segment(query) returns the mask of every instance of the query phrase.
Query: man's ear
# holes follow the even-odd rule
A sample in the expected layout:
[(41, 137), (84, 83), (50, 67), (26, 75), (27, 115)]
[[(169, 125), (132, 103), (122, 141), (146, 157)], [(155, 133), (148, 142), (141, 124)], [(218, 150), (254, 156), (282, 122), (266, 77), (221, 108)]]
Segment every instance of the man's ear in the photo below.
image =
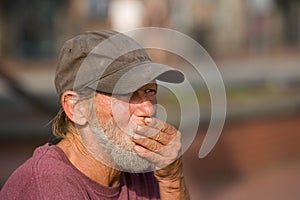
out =
[(69, 90), (63, 93), (61, 97), (61, 104), (64, 110), (64, 111), (70, 120), (79, 125), (85, 125), (87, 122), (87, 120), (83, 109), (79, 108), (83, 105), (78, 104), (79, 99), (79, 95), (76, 92)]

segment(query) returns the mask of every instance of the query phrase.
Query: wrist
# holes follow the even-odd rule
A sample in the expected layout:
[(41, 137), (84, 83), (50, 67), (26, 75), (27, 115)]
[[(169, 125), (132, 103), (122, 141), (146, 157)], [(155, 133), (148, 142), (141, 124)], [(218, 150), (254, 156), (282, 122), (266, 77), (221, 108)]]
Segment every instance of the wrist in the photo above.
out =
[(161, 169), (155, 171), (154, 174), (158, 181), (161, 182), (174, 182), (183, 178), (183, 168), (182, 159), (181, 157), (179, 158), (171, 164)]
[(175, 179), (162, 179), (158, 181), (160, 191), (160, 195), (162, 200), (167, 200), (171, 199), (176, 200), (189, 200), (190, 198), (188, 190), (185, 184), (185, 182), (183, 176), (182, 177)]
[(155, 171), (154, 174), (158, 182), (160, 190), (161, 198), (162, 200), (167, 199), (182, 199), (186, 200), (189, 199), (189, 194), (185, 184), (183, 172), (183, 168), (182, 159), (180, 158), (174, 162), (170, 165), (164, 168)]

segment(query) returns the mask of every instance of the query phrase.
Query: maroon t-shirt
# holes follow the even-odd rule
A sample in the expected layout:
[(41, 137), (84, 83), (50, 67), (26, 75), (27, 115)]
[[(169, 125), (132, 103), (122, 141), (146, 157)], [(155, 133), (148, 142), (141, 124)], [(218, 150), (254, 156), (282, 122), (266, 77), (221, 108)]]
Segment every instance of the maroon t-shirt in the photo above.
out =
[(3, 200), (17, 199), (32, 200), (34, 199), (39, 200), (74, 200), (97, 199), (135, 199), (140, 200), (153, 199), (159, 199), (159, 193), (158, 184), (153, 174), (153, 173), (134, 174), (130, 173), (122, 173), (119, 186), (115, 187), (106, 187), (99, 184), (86, 176), (71, 164), (71, 163), (61, 149), (54, 145), (46, 144), (36, 149), (32, 157), (29, 159), (14, 172), (7, 181), (0, 192), (0, 199)]

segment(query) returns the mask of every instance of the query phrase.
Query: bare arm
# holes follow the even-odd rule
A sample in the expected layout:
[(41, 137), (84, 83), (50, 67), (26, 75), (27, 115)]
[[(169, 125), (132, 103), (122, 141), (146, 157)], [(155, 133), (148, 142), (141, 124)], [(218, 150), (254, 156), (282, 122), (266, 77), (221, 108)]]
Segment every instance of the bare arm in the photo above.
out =
[(182, 159), (180, 156), (180, 158), (170, 165), (162, 169), (158, 170), (155, 171), (155, 176), (159, 182), (159, 186), (161, 197), (162, 200), (172, 199), (173, 200), (189, 200), (190, 198), (188, 190), (185, 184), (184, 176), (183, 174)]

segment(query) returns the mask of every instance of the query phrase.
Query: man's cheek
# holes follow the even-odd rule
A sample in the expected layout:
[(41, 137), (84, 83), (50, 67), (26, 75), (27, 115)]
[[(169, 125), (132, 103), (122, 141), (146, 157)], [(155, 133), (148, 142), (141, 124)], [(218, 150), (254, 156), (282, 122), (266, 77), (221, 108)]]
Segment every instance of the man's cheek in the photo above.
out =
[(128, 128), (128, 126), (130, 123), (131, 116), (130, 111), (128, 104), (129, 103), (123, 102), (116, 102), (112, 104), (112, 116), (117, 125), (121, 130), (126, 131)]

